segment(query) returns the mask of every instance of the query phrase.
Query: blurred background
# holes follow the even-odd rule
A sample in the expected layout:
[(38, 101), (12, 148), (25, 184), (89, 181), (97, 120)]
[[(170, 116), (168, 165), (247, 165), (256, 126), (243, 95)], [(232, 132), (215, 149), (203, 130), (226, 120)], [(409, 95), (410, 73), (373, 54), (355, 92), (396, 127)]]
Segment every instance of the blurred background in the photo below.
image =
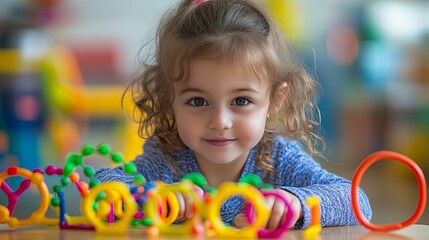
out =
[[(139, 52), (142, 46), (153, 38), (158, 21), (164, 12), (176, 4), (177, 0), (150, 1), (132, 0), (1, 0), (0, 5), (0, 172), (13, 165), (29, 169), (42, 168), (50, 164), (62, 167), (69, 152), (78, 152), (83, 144), (108, 143), (113, 150), (122, 152), (126, 160), (130, 160), (141, 151), (142, 140), (137, 137), (137, 125), (125, 117), (121, 108), (121, 95), (139, 65), (139, 60), (145, 51)], [(350, 180), (359, 163), (370, 153), (384, 149), (399, 152), (413, 159), (422, 168), (428, 180), (429, 170), (429, 0), (328, 0), (323, 2), (315, 0), (260, 0), (275, 18), (297, 51), (299, 57), (323, 88), (320, 100), (323, 134), (328, 144), (326, 159), (319, 160), (323, 167)], [(361, 186), (369, 196), (374, 214), (372, 222), (377, 224), (403, 221), (413, 213), (418, 200), (417, 181), (409, 169), (395, 161), (376, 162), (365, 174)], [(21, 196), (15, 215), (19, 217), (28, 216), (38, 205), (37, 190), (32, 188)], [(71, 214), (79, 215), (79, 197), (71, 186), (67, 211)], [(96, 167), (112, 165), (108, 159), (90, 159), (88, 163)], [(429, 214), (427, 208), (418, 223), (429, 224)], [(7, 205), (7, 197), (0, 191), (0, 204)], [(7, 179), (12, 187), (19, 184), (20, 179)], [(47, 179), (49, 187), (59, 179)]]

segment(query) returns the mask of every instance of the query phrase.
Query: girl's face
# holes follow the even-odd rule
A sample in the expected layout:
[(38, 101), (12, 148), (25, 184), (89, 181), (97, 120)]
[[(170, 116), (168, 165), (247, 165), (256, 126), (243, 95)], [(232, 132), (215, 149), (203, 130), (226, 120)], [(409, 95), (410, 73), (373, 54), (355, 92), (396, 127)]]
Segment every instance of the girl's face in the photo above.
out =
[(228, 164), (236, 161), (245, 162), (250, 149), (256, 145), (263, 136), (269, 107), (269, 82), (257, 79), (253, 71), (238, 64), (224, 63), (212, 60), (196, 59), (191, 62), (189, 79), (175, 83), (175, 99), (173, 103), (173, 110), (179, 135), (186, 146), (192, 149), (198, 162), (203, 163), (207, 161), (214, 164)]

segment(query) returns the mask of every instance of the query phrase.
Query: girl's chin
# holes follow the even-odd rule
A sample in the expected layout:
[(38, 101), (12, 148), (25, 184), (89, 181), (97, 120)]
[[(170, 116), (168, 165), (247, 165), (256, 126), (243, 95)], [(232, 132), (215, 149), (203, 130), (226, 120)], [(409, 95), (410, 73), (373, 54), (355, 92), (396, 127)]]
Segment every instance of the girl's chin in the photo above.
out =
[(217, 165), (226, 165), (231, 163), (234, 161), (210, 161), (210, 163)]
[(204, 159), (205, 159), (212, 164), (221, 165), (225, 165), (230, 164), (238, 160), (239, 159), (241, 159), (240, 156), (235, 156), (237, 155), (232, 156), (228, 156), (224, 155), (223, 156), (219, 155), (215, 156), (211, 156), (205, 155)]
[(209, 158), (204, 158), (206, 162), (209, 162), (210, 164), (221, 165), (228, 164), (234, 161), (233, 159), (225, 158), (217, 158), (206, 156)]

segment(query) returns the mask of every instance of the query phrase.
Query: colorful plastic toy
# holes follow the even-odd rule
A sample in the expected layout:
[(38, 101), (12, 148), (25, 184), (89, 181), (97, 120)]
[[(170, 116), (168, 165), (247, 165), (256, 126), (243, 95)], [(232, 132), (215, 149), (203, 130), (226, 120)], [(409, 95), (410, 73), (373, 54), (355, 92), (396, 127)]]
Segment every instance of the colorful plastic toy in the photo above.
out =
[(304, 235), (306, 239), (312, 239), (316, 238), (319, 233), (320, 233), (322, 229), (320, 221), (320, 201), (318, 197), (316, 196), (312, 196), (306, 199), (306, 203), (310, 208), (311, 217), (311, 221), (310, 226), (306, 229), (304, 231)]
[[(251, 174), (243, 176), (238, 183), (230, 182), (225, 182), (217, 189), (207, 187), (207, 180), (200, 173), (191, 173), (184, 176), (180, 182), (171, 184), (166, 184), (162, 182), (147, 183), (143, 176), (136, 173), (135, 164), (124, 162), (121, 154), (112, 152), (107, 144), (101, 144), (96, 147), (89, 145), (84, 146), (80, 153), (72, 153), (67, 156), (65, 168), (58, 168), (52, 165), (47, 166), (44, 173), (41, 169), (36, 169), (32, 172), (23, 168), (11, 167), (0, 174), (0, 185), (8, 200), (8, 206), (0, 206), (0, 223), (6, 223), (12, 228), (34, 224), (58, 224), (61, 229), (94, 230), (100, 234), (126, 234), (130, 226), (136, 227), (140, 225), (148, 226), (146, 233), (150, 236), (155, 236), (164, 234), (183, 235), (204, 235), (212, 237), (243, 238), (278, 238), (287, 231), (294, 214), (289, 202), (280, 194), (269, 186), (263, 184), (261, 178)], [(411, 160), (404, 156), (393, 152), (381, 151), (370, 155), (358, 168), (353, 178), (352, 185), (352, 203), (354, 212), (362, 225), (369, 229), (377, 231), (385, 231), (396, 230), (413, 224), (422, 215), (426, 202), (426, 183), (421, 169)], [(406, 164), (415, 173), (419, 186), (419, 200), (417, 209), (411, 218), (402, 223), (379, 226), (374, 225), (362, 218), (357, 200), (357, 190), (364, 171), (373, 163), (384, 158), (390, 158)], [(82, 168), (85, 176), (92, 178), (95, 170), (84, 164), (85, 158), (93, 154), (97, 154), (108, 157), (115, 163), (124, 165), (124, 171), (133, 177), (133, 187), (127, 186), (123, 183), (117, 182), (100, 183), (96, 181), (84, 182), (76, 171), (78, 167)], [(246, 203), (245, 212), (249, 225), (241, 229), (225, 225), (220, 216), (220, 209), (224, 202), (232, 196), (241, 196)], [(41, 202), (39, 208), (31, 214), (30, 218), (20, 219), (13, 217), (14, 210), (20, 197), (32, 184), (36, 185), (40, 194)], [(288, 209), (284, 222), (276, 230), (269, 230), (265, 228), (271, 212), (265, 200), (273, 197), (279, 199)], [(305, 201), (310, 208), (311, 216), (311, 226), (304, 231), (304, 238), (309, 239), (318, 239), (321, 230), (320, 219), (320, 201), (315, 195)], [(81, 206), (82, 216), (71, 217), (66, 214), (64, 193), (62, 188), (71, 184), (75, 185), (82, 198)], [(191, 198), (193, 202), (193, 217), (179, 224), (179, 204), (177, 193)], [(61, 176), (60, 184), (54, 186), (51, 195), (45, 183), (43, 174)], [(12, 190), (5, 180), (15, 176), (24, 178), (17, 189)], [(59, 211), (59, 218), (49, 218), (45, 217), (49, 204)]]
[(285, 219), (284, 223), (277, 227), (277, 229), (273, 230), (262, 229), (258, 231), (258, 237), (261, 238), (278, 238), (286, 232), (289, 228), (289, 226), (293, 217), (296, 213), (293, 212), (290, 204), (286, 198), (284, 196), (273, 190), (262, 190), (262, 193), (265, 198), (268, 197), (272, 197), (280, 199), (287, 208), (288, 210)]
[[(12, 228), (19, 226), (25, 226), (31, 224), (46, 224), (45, 214), (49, 206), (49, 192), (47, 187), (44, 181), (44, 178), (41, 172), (37, 171), (32, 172), (28, 170), (16, 167), (9, 167), (7, 170), (0, 174), (1, 189), (7, 194), (9, 203), (7, 208), (0, 205), (0, 223), (7, 223)], [(30, 217), (25, 219), (20, 220), (14, 217), (11, 217), (21, 194), (30, 187), (31, 183), (32, 184), (36, 185), (38, 190), (40, 194), (40, 204), (38, 209), (32, 213)], [(8, 178), (15, 176), (20, 176), (24, 178), (17, 190), (13, 192), (4, 180)]]
[[(215, 198), (211, 199), (210, 203), (207, 207), (206, 217), (209, 220), (217, 234), (216, 236), (233, 238), (236, 237), (249, 237), (256, 238), (259, 230), (264, 227), (269, 217), (269, 210), (266, 204), (260, 200), (265, 199), (260, 191), (251, 185), (242, 183), (225, 182), (219, 187)], [(241, 229), (235, 228), (224, 224), (220, 217), (220, 209), (224, 201), (228, 198), (235, 195), (239, 195), (244, 197), (247, 202), (251, 202), (255, 210), (256, 220), (251, 223), (247, 226)]]
[[(420, 217), (424, 211), (426, 205), (427, 191), (426, 183), (424, 175), (422, 171), (416, 163), (407, 157), (401, 154), (395, 152), (387, 151), (379, 151), (372, 154), (365, 159), (358, 167), (353, 177), (352, 182), (352, 187), (351, 194), (353, 210), (358, 220), (362, 225), (371, 230), (378, 231), (391, 231), (400, 229), (411, 225), (417, 221)], [(411, 217), (405, 221), (400, 223), (396, 223), (383, 225), (374, 225), (364, 218), (361, 212), (359, 207), (358, 196), (358, 188), (362, 177), (366, 170), (374, 163), (383, 159), (389, 159), (396, 160), (404, 164), (409, 168), (410, 168), (416, 177), (418, 184), (418, 189), (419, 195), (417, 207), (415, 211)]]
[[(173, 184), (165, 184), (161, 182), (158, 182), (156, 187), (150, 190), (148, 194), (148, 200), (144, 206), (144, 212), (147, 218), (151, 219), (152, 225), (158, 227), (161, 233), (168, 234), (181, 234), (181, 235), (198, 234), (203, 233), (195, 230), (200, 229), (203, 223), (201, 218), (202, 214), (203, 199), (194, 191), (193, 184), (191, 181), (183, 180), (181, 182)], [(172, 225), (177, 219), (179, 212), (179, 203), (175, 194), (175, 192), (191, 197), (193, 200), (193, 217), (180, 224)], [(167, 204), (169, 207), (169, 212), (167, 216)]]
[[(125, 234), (133, 216), (137, 210), (137, 205), (130, 193), (128, 188), (125, 184), (118, 182), (108, 182), (94, 187), (90, 192), (89, 195), (84, 198), (81, 207), (81, 209), (84, 214), (94, 226), (96, 231), (103, 234)], [(116, 216), (120, 217), (118, 220), (114, 221), (112, 215), (110, 215), (113, 211)], [(108, 218), (107, 223), (103, 220)], [(93, 211), (95, 207), (97, 211)]]
[[(122, 217), (126, 217), (124, 221), (130, 220), (127, 215), (118, 215), (120, 220), (117, 225), (115, 221), (115, 229), (106, 227), (103, 223), (100, 223), (102, 218), (94, 218), (87, 206), (85, 200), (88, 198), (93, 199), (95, 205), (105, 206), (103, 204), (105, 195), (112, 195), (114, 190), (119, 193), (122, 199), (130, 199), (133, 197), (127, 187), (127, 192), (121, 191), (122, 188), (115, 185), (112, 189), (106, 190), (104, 189), (109, 186), (104, 185), (100, 188), (96, 188), (99, 194), (95, 200), (93, 193), (90, 192), (90, 187), (91, 189), (101, 184), (97, 181), (93, 180), (89, 181), (89, 185), (85, 182), (79, 182), (79, 175), (75, 171), (77, 167), (81, 167), (85, 175), (90, 178), (94, 177), (95, 170), (91, 167), (84, 164), (85, 158), (94, 154), (98, 154), (110, 158), (113, 163), (118, 164), (123, 164), (125, 172), (133, 177), (133, 183), (138, 186), (145, 183), (144, 177), (136, 173), (135, 167), (133, 163), (125, 163), (120, 153), (111, 151), (109, 146), (105, 144), (101, 144), (96, 147), (91, 145), (86, 145), (82, 147), (81, 153), (72, 153), (67, 156), (64, 170), (62, 172), (63, 177), (61, 180), (62, 186), (66, 186), (71, 182), (75, 183), (76, 186), (84, 200), (81, 205), (84, 216), (72, 217), (65, 215), (65, 199), (60, 186), (54, 186), (54, 192), (57, 193), (59, 199), (57, 204), (52, 204), (60, 207), (60, 227), (63, 229), (78, 229), (85, 230), (94, 228), (98, 231), (113, 233), (119, 233), (125, 231), (122, 222)], [(113, 209), (108, 217), (113, 218)], [(98, 214), (103, 216), (105, 215), (94, 209)], [(113, 220), (108, 222), (113, 225)], [(103, 212), (103, 207), (101, 212)]]
[(51, 197), (51, 204), (55, 209), (59, 209), (59, 219), (55, 219), (55, 224), (58, 224), (59, 220), (59, 225), (61, 229), (67, 229), (90, 230), (94, 230), (94, 228), (89, 222), (86, 217), (82, 216), (70, 216), (66, 214), (66, 199), (65, 194), (62, 189), (63, 187), (72, 183), (75, 185), (76, 189), (80, 192), (80, 196), (83, 198), (87, 196), (89, 192), (89, 188), (87, 183), (83, 181), (79, 181), (81, 176), (76, 172), (71, 172), (68, 177), (64, 177), (63, 174), (64, 172), (62, 168), (58, 168), (53, 165), (48, 165), (45, 170), (45, 173), (50, 176), (53, 175), (62, 176), (61, 183), (62, 186), (56, 185), (52, 188), (54, 193)]

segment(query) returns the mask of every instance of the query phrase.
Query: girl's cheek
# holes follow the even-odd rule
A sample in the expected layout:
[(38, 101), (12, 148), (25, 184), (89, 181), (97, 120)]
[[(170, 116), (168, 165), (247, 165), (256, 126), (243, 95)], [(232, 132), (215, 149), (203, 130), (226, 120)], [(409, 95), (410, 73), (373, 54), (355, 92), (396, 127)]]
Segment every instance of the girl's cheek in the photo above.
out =
[(249, 141), (257, 143), (262, 137), (265, 131), (265, 120), (260, 118), (258, 120), (255, 116), (252, 120), (252, 118), (248, 118), (244, 121), (240, 122), (236, 122), (235, 125), (236, 129), (235, 130), (241, 133), (241, 137), (246, 139)]

